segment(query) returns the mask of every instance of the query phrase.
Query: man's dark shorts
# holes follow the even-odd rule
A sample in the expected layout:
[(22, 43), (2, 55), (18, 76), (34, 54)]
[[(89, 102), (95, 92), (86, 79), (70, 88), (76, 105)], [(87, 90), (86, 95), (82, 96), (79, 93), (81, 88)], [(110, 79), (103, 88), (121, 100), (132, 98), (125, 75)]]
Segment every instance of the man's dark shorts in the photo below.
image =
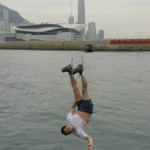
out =
[(93, 114), (93, 104), (91, 99), (87, 100), (81, 100), (77, 102), (78, 111), (87, 112), (85, 113)]

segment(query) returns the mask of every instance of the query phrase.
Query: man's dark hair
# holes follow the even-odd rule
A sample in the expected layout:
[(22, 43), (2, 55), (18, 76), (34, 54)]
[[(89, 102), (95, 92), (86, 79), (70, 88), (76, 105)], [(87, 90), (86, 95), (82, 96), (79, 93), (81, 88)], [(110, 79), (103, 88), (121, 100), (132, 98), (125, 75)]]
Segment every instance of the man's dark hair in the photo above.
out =
[(69, 135), (71, 133), (66, 133), (64, 130), (64, 128), (67, 126), (63, 126), (61, 129), (61, 133), (64, 135)]

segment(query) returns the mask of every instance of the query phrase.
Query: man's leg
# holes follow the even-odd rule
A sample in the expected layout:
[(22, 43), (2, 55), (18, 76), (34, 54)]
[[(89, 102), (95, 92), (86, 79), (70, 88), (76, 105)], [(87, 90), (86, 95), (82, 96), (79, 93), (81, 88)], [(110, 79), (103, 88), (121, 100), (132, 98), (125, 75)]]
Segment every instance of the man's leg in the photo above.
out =
[(88, 85), (86, 77), (84, 73), (84, 71), (81, 75), (82, 87), (82, 96), (83, 100), (89, 100), (90, 98), (88, 91)]
[(90, 98), (89, 93), (88, 95), (87, 84), (87, 80), (84, 73), (84, 68), (82, 64), (80, 64), (73, 70), (73, 74), (79, 73), (81, 77), (82, 85), (82, 99), (85, 100), (89, 100)]
[(75, 78), (73, 75), (70, 75), (70, 81), (73, 89), (74, 95), (74, 97), (76, 102), (82, 99), (82, 97), (79, 90), (76, 79)]
[(77, 85), (77, 82), (74, 76), (73, 75), (73, 69), (71, 64), (67, 66), (62, 69), (62, 72), (68, 72), (69, 74), (71, 84), (73, 89), (74, 95), (74, 97), (76, 102), (82, 99), (79, 89)]
[[(83, 106), (81, 110), (90, 114), (93, 114), (93, 104), (90, 96), (88, 92), (88, 85), (86, 77), (84, 73), (84, 70), (83, 73), (81, 75), (82, 87), (82, 91), (83, 105), (81, 106)], [(89, 118), (90, 120), (90, 117)]]
[[(82, 64), (81, 64), (77, 66), (78, 67), (73, 70), (73, 74), (79, 73), (81, 77), (82, 87), (82, 98), (83, 102), (82, 100), (82, 105), (80, 105), (79, 110), (80, 111), (81, 111), (91, 114), (93, 113), (93, 104), (88, 92), (88, 85), (86, 77), (84, 71), (83, 71), (84, 69)], [(89, 115), (89, 118), (86, 120), (88, 120), (87, 122), (89, 121), (90, 117)]]

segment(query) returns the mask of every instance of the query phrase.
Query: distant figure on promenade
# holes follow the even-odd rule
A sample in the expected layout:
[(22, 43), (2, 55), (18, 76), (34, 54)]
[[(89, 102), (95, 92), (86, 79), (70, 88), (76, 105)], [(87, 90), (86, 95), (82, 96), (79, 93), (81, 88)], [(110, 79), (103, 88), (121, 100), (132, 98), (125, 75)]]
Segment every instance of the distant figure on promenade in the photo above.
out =
[[(62, 69), (62, 72), (68, 72), (69, 74), (71, 84), (73, 89), (74, 95), (74, 100), (71, 106), (70, 107), (67, 117), (67, 124), (61, 128), (61, 131), (63, 135), (68, 135), (72, 133), (78, 137), (85, 139), (88, 143), (87, 150), (93, 150), (93, 138), (85, 132), (86, 127), (90, 119), (93, 112), (93, 104), (91, 99), (88, 93), (87, 88), (87, 81), (84, 73), (84, 69), (82, 64), (78, 65), (77, 68), (75, 68), (73, 69), (71, 64)], [(77, 82), (74, 76), (75, 73), (79, 73), (81, 77), (82, 87), (82, 96), (77, 85)], [(75, 108), (77, 105), (78, 110), (75, 114)]]

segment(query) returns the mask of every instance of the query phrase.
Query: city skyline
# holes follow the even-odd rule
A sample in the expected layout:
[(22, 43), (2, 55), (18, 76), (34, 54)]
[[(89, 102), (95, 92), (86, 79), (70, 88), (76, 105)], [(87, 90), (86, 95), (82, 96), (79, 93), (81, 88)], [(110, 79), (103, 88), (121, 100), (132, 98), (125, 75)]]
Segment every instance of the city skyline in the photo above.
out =
[[(92, 22), (96, 23), (97, 32), (102, 29), (105, 31), (106, 38), (150, 38), (150, 30), (149, 28), (150, 24), (150, 20), (148, 19), (150, 15), (150, 0), (113, 0), (115, 1), (109, 0), (91, 0), (93, 1), (85, 0), (85, 15), (86, 21), (85, 19), (86, 24)], [(33, 0), (28, 0), (24, 1), (16, 0), (11, 1), (9, 0), (1, 0), (0, 3), (10, 8), (19, 12), (23, 17), (31, 22), (36, 23), (46, 22), (49, 23), (67, 23), (70, 15), (71, 7), (71, 0), (45, 0), (41, 1)], [(76, 22), (78, 21), (77, 17), (78, 17), (77, 11), (78, 5), (78, 0), (72, 0), (72, 14), (74, 17)]]

